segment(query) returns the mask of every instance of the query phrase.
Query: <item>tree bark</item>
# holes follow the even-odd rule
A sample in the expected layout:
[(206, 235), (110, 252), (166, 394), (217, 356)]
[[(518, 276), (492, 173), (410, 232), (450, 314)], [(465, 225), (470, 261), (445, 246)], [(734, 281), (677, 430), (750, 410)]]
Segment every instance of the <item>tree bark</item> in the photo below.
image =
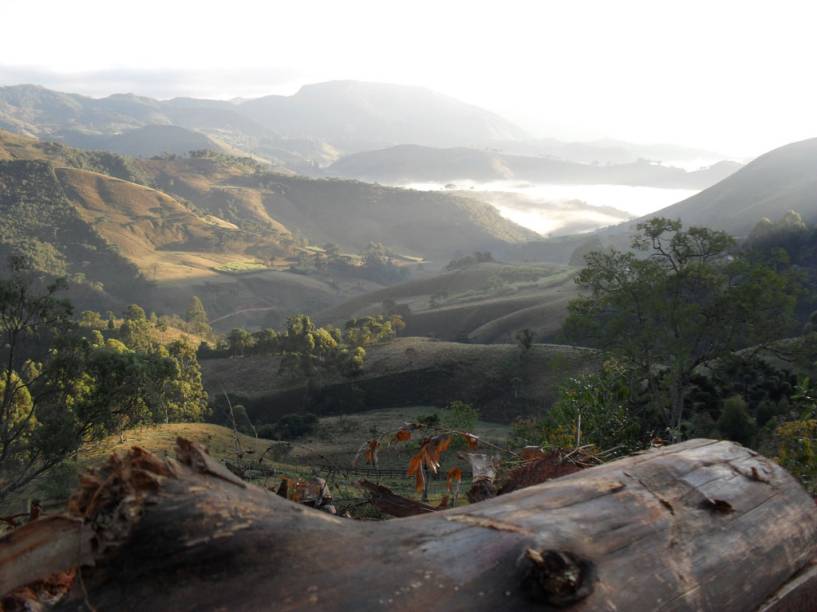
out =
[[(292, 503), (264, 490), (242, 482), (190, 442), (179, 440), (178, 461), (162, 461), (139, 449), (111, 462), (99, 473), (84, 480), (82, 490), (72, 499), (71, 511), (92, 535), (94, 567), (83, 566), (78, 587), (61, 609), (134, 610), (367, 610), (371, 609), (480, 611), (565, 608), (584, 611), (697, 610), (735, 611), (797, 609), (768, 607), (767, 601), (787, 592), (783, 585), (803, 572), (817, 550), (817, 509), (807, 494), (781, 467), (734, 443), (696, 440), (654, 450), (465, 507), (376, 523), (342, 519)], [(76, 566), (81, 559), (64, 559), (65, 568), (49, 564), (49, 572)]]

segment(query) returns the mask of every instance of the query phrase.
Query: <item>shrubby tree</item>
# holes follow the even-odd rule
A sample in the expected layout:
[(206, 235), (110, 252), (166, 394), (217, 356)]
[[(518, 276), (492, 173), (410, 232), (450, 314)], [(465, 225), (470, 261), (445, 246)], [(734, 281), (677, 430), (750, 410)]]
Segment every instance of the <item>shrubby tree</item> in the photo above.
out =
[(316, 415), (309, 413), (284, 415), (273, 424), (267, 424), (263, 425), (258, 428), (258, 436), (262, 438), (277, 440), (291, 440), (303, 437), (313, 433), (317, 430), (319, 420)]
[(747, 404), (741, 396), (733, 396), (725, 400), (719, 420), (717, 422), (718, 431), (723, 438), (730, 439), (745, 445), (750, 445), (753, 441), (756, 431), (756, 422), (748, 410)]
[(185, 315), (185, 320), (188, 324), (192, 332), (201, 335), (206, 335), (212, 332), (209, 322), (207, 314), (201, 299), (197, 296), (193, 297)]
[(516, 422), (513, 437), (519, 445), (532, 444), (566, 448), (590, 444), (601, 450), (618, 449), (619, 453), (633, 452), (646, 446), (653, 434), (650, 420), (643, 417), (635, 389), (638, 384), (633, 380), (632, 373), (621, 362), (611, 359), (604, 363), (599, 372), (587, 374), (568, 379), (559, 390), (559, 397), (543, 419)]
[(282, 352), (281, 371), (309, 378), (315, 375), (319, 369), (327, 369), (336, 364), (336, 353), (341, 341), (339, 330), (330, 330), (323, 328), (318, 328), (308, 315), (296, 315), (289, 319), (285, 333), (280, 337), (280, 344)]
[(462, 432), (471, 432), (475, 429), (479, 416), (479, 411), (469, 404), (460, 400), (456, 400), (448, 404), (445, 410), (440, 413), (440, 424), (445, 428)]
[(485, 252), (477, 251), (470, 255), (454, 259), (448, 263), (445, 269), (450, 271), (462, 269), (481, 263), (487, 263), (494, 262), (495, 260), (491, 252)]
[(240, 328), (235, 328), (229, 332), (227, 337), (230, 353), (234, 356), (242, 356), (253, 346), (253, 337), (246, 329)]
[(520, 348), (523, 352), (523, 354), (528, 352), (533, 346), (535, 338), (535, 334), (530, 328), (524, 328), (516, 332), (514, 336)]
[(401, 330), (406, 327), (401, 316), (396, 315), (388, 316), (368, 316), (347, 321), (344, 326), (342, 339), (348, 344), (355, 347), (363, 347), (392, 339)]

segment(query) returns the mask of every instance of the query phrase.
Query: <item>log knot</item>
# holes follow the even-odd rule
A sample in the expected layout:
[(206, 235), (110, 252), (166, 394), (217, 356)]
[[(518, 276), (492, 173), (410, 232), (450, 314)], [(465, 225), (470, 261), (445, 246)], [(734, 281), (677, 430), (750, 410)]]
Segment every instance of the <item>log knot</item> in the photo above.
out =
[(594, 567), (590, 561), (580, 558), (571, 552), (550, 550), (538, 551), (529, 547), (524, 555), (530, 564), (523, 583), (533, 601), (555, 607), (566, 607), (586, 597), (591, 593)]

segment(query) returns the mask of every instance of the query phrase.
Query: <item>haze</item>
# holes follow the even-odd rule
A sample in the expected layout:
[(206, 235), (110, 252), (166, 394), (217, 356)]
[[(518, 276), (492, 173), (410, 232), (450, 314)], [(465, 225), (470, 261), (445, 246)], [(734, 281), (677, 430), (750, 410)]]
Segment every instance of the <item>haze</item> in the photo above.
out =
[(93, 0), (79, 4), (40, 0), (5, 0), (0, 7), (0, 22), (5, 25), (0, 45), (0, 85), (28, 82), (98, 97), (124, 91), (164, 98), (183, 96), (227, 98), (294, 93), (302, 84), (335, 79), (359, 79), (425, 86), (500, 113), (539, 136), (575, 139), (617, 138), (643, 143), (664, 142), (709, 148), (734, 157), (750, 156), (817, 133), (817, 93), (812, 64), (817, 48), (812, 32), (817, 10), (803, 2), (503, 2), (361, 2), (258, 3), (249, 1), (176, 3), (147, 0), (137, 6)]

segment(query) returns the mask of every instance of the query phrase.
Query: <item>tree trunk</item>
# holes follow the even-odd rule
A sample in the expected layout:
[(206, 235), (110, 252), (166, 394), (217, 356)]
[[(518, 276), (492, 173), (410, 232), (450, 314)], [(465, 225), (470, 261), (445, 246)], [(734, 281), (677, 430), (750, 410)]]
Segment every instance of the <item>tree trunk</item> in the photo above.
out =
[[(784, 469), (735, 443), (696, 440), (651, 451), (465, 507), (376, 523), (343, 519), (291, 503), (263, 489), (243, 483), (191, 443), (179, 439), (178, 461), (162, 461), (140, 449), (112, 462), (94, 478), (87, 478), (71, 503), (72, 514), (85, 520), (76, 535), (78, 551), (90, 531), (95, 567), (83, 567), (80, 585), (61, 609), (134, 610), (366, 610), (370, 609), (491, 611), (569, 607), (572, 611), (703, 610), (731, 611), (811, 609), (766, 604), (769, 598), (792, 602), (803, 587), (784, 589), (790, 579), (801, 580), (817, 550), (817, 513), (814, 502)], [(75, 566), (80, 559), (72, 557), (31, 569), (51, 572)], [(0, 553), (0, 577), (9, 558)]]

